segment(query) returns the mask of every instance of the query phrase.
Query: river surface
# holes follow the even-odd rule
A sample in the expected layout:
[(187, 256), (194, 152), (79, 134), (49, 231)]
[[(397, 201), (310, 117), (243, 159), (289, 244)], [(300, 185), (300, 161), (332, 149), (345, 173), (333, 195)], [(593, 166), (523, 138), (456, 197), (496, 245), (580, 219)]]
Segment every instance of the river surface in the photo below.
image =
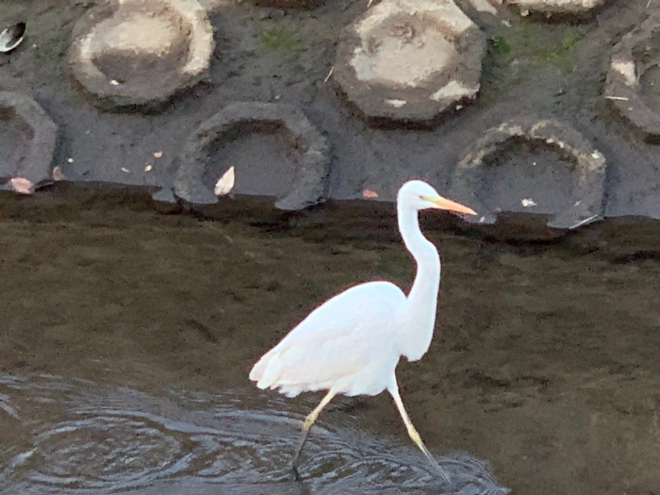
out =
[(316, 305), (353, 284), (385, 277), (408, 290), (415, 266), (398, 239), (393, 215), (367, 214), (358, 219), (341, 210), (327, 213), (346, 229), (312, 226), (292, 228), (240, 221), (214, 221), (154, 212), (148, 200), (87, 194), (72, 200), (72, 192), (44, 191), (28, 201), (2, 196), (0, 203), (0, 285), (3, 312), (0, 345), (0, 494), (160, 494), (417, 493), (504, 494), (506, 487), (525, 494), (660, 494), (660, 393), (659, 226), (653, 222), (609, 220), (578, 233), (547, 242), (504, 242), (423, 220), (426, 232), (442, 253), (443, 277), (435, 338), (427, 355), (417, 363), (400, 362), (398, 372), (403, 399), (423, 439), (455, 481), (451, 488), (442, 485), (408, 437), (389, 396), (337, 399), (323, 412), (301, 459), (301, 483), (294, 482), (288, 469), (303, 419), (321, 398), (313, 393), (291, 400), (256, 389), (247, 377), (252, 364)]

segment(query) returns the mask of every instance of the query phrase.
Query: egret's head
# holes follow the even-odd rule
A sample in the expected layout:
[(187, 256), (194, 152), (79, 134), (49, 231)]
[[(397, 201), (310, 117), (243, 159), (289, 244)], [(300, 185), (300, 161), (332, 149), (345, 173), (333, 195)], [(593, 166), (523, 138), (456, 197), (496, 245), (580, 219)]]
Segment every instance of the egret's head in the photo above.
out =
[(425, 182), (417, 180), (413, 180), (404, 184), (399, 191), (398, 196), (398, 205), (415, 210), (434, 209), (440, 209), (464, 214), (477, 215), (475, 211), (468, 207), (440, 196), (434, 188)]

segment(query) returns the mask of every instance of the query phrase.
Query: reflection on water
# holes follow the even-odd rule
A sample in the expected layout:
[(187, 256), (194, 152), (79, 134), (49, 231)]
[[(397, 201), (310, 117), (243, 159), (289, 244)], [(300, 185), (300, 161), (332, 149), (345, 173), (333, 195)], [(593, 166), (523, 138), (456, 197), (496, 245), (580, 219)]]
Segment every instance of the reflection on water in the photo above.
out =
[(509, 493), (497, 485), (487, 464), (465, 454), (438, 459), (455, 484), (451, 490), (441, 486), (423, 457), (407, 446), (374, 440), (349, 429), (340, 427), (324, 428), (322, 423), (314, 429), (301, 471), (304, 481), (302, 487), (292, 481), (288, 463), (297, 444), (302, 416), (292, 411), (287, 402), (278, 398), (256, 398), (241, 392), (216, 395), (173, 393), (166, 398), (157, 398), (129, 389), (113, 389), (83, 380), (68, 382), (48, 375), (20, 379), (0, 375), (0, 388), (4, 414), (14, 418), (13, 428), (23, 430), (18, 444), (0, 444), (0, 494), (95, 493), (181, 493), (255, 493), (263, 490), (273, 495), (311, 490), (315, 493), (454, 493), (464, 495), (495, 495)]

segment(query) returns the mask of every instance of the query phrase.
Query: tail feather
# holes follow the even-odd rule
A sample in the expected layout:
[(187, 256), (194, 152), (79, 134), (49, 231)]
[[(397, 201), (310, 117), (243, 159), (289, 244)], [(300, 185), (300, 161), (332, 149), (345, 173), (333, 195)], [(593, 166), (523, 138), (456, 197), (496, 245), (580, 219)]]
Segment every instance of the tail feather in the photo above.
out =
[(250, 379), (257, 382), (257, 387), (261, 389), (272, 388), (276, 387), (280, 379), (290, 366), (289, 362), (282, 359), (282, 355), (291, 348), (287, 347), (281, 348), (276, 347), (264, 355), (254, 366), (250, 373)]
[[(263, 356), (260, 359), (253, 367), (249, 375), (249, 380), (257, 382), (261, 382), (269, 367), (274, 349)], [(265, 388), (261, 387), (258, 383), (259, 388)]]

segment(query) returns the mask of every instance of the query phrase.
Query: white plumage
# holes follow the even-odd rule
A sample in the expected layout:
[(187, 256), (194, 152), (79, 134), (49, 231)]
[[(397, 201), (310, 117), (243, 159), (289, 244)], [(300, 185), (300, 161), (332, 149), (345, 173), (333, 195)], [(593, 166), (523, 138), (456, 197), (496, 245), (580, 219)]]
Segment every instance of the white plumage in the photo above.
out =
[(426, 448), (406, 412), (399, 394), (395, 371), (401, 355), (412, 361), (420, 359), (428, 350), (434, 331), (440, 276), (440, 260), (436, 247), (423, 236), (419, 227), (418, 210), (430, 208), (442, 209), (466, 214), (477, 214), (470, 208), (441, 197), (430, 185), (420, 181), (409, 181), (399, 191), (397, 201), (398, 223), (405, 245), (417, 262), (417, 272), (414, 284), (408, 296), (392, 283), (381, 281), (366, 283), (351, 288), (328, 300), (309, 315), (254, 365), (249, 377), (262, 389), (276, 389), (291, 398), (305, 391), (328, 390), (322, 402), (307, 418), (303, 426), (303, 437), (293, 461), (293, 469), (297, 476), (296, 466), (310, 428), (324, 407), (338, 394), (350, 396), (361, 395), (377, 395), (386, 389), (390, 392), (412, 439), (446, 480), (445, 474)]
[[(402, 347), (396, 338), (401, 336), (393, 331), (392, 321), (400, 319), (400, 309), (406, 301), (406, 296), (398, 287), (388, 282), (372, 282), (353, 287), (329, 300), (316, 309), (288, 334), (281, 342), (259, 360), (250, 373), (250, 379), (256, 381), (259, 388), (277, 388), (285, 395), (293, 397), (304, 391), (313, 391), (335, 389), (337, 393), (349, 396), (362, 395), (378, 395), (390, 385), (390, 376), (402, 353)], [(373, 340), (373, 335), (378, 335), (378, 341)]]

